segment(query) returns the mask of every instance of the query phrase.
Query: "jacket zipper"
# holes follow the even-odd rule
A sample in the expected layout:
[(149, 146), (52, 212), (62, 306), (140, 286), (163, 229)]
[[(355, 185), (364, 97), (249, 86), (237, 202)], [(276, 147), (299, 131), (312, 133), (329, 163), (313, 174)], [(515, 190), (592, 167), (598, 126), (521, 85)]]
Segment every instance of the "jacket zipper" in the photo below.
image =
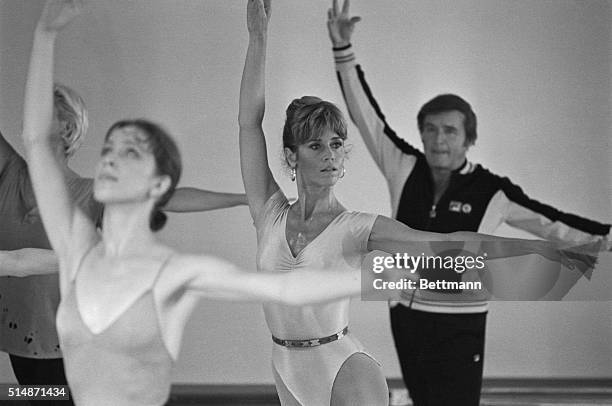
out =
[(436, 212), (436, 204), (433, 204), (429, 212), (429, 218), (431, 219), (436, 218), (437, 213)]

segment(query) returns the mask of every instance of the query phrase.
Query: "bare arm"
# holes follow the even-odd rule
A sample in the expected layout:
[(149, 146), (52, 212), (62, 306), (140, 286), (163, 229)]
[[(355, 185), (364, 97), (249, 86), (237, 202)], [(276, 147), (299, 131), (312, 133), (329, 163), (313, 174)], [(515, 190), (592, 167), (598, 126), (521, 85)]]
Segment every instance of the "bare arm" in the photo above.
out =
[[(383, 251), (392, 254), (407, 254), (417, 256), (422, 254), (429, 255), (439, 255), (443, 252), (446, 256), (448, 251), (456, 248), (456, 243), (466, 243), (464, 248), (476, 254), (486, 253), (488, 259), (505, 258), (533, 254), (537, 254), (550, 260), (559, 262), (571, 268), (576, 265), (554, 243), (538, 240), (528, 240), (507, 238), (470, 232), (437, 233), (415, 230), (397, 221), (384, 216), (378, 216), (373, 227), (368, 244), (368, 249)], [(574, 261), (583, 261), (580, 257)], [(590, 262), (587, 266), (593, 266)]]
[(78, 252), (82, 248), (90, 245), (96, 235), (95, 226), (70, 198), (62, 168), (55, 155), (51, 140), (51, 131), (53, 114), (53, 67), (55, 39), (59, 31), (79, 14), (79, 4), (74, 0), (48, 0), (36, 28), (25, 93), (23, 128), (23, 136), (33, 187), (44, 224), (51, 244), (61, 261), (68, 258), (68, 252)]
[(232, 207), (240, 205), (244, 205), (248, 204), (245, 194), (231, 193), (224, 193), (194, 188), (187, 187), (183, 188), (178, 188), (168, 203), (163, 209), (170, 212), (200, 212)]
[(52, 250), (47, 249), (29, 248), (6, 251), (0, 251), (0, 275), (4, 276), (8, 275), (11, 276), (24, 277), (34, 275), (57, 273), (59, 268), (57, 257)]
[(241, 171), (250, 209), (251, 215), (255, 220), (268, 198), (278, 190), (278, 186), (274, 179), (269, 167), (267, 156), (267, 152), (262, 124), (265, 108), (265, 62), (267, 38), (267, 28), (270, 12), (270, 0), (248, 0), (247, 13), (247, 22), (249, 33), (249, 41), (240, 90), (239, 115), (239, 136)]
[(334, 300), (345, 297), (358, 295), (361, 290), (360, 272), (335, 271), (327, 270), (302, 270), (290, 272), (251, 272), (245, 271), (226, 261), (217, 258), (200, 256), (183, 256), (172, 263), (172, 271), (176, 276), (176, 284), (185, 284), (189, 290), (194, 291), (206, 298), (224, 300), (266, 302), (274, 302), (297, 306)]

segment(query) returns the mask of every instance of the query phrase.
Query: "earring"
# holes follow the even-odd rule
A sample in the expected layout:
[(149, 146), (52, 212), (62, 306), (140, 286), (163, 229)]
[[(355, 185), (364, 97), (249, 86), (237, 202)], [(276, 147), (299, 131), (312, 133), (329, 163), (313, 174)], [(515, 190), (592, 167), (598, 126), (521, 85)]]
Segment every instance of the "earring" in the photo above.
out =
[(344, 166), (342, 169), (342, 173), (339, 178), (340, 178), (340, 179), (344, 177), (346, 173), (346, 170)]
[(296, 171), (295, 167), (292, 167), (290, 173), (291, 171), (291, 181), (295, 181), (296, 179)]

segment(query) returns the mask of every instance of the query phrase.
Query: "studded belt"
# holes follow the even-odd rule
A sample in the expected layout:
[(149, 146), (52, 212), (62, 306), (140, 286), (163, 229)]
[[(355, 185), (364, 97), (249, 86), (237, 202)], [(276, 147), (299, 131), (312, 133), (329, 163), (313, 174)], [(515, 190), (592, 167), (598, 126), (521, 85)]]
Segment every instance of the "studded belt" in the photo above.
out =
[(272, 339), (276, 344), (287, 347), (299, 348), (314, 347), (332, 342), (338, 340), (344, 336), (348, 333), (348, 326), (337, 333), (332, 335), (320, 338), (316, 338), (303, 340), (298, 340), (280, 339), (272, 335)]

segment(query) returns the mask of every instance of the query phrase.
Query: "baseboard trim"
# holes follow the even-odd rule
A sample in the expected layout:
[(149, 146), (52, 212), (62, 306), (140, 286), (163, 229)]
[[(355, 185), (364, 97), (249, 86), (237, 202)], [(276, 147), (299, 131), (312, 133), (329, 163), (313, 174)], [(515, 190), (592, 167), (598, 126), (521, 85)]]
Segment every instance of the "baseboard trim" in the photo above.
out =
[[(608, 399), (612, 400), (612, 378), (595, 379), (585, 378), (548, 378), (544, 379), (536, 378), (486, 378), (483, 382), (483, 398), (512, 399), (534, 396), (544, 396), (552, 398), (569, 399), (577, 398)], [(274, 385), (265, 384), (261, 385), (234, 385), (176, 384), (172, 386), (171, 404), (209, 403), (219, 405), (226, 403), (246, 405), (268, 404), (278, 401)], [(390, 390), (403, 388), (403, 384), (400, 379), (388, 379)]]
[(186, 404), (197, 402), (205, 402), (219, 404), (227, 403), (232, 404), (237, 402), (248, 405), (263, 404), (268, 404), (278, 399), (274, 385), (236, 385), (232, 384), (222, 385), (188, 384), (173, 384), (169, 401), (169, 404), (179, 403)]
[(612, 395), (612, 379), (571, 378), (549, 378), (545, 379), (539, 378), (488, 378), (483, 381), (483, 394), (495, 394), (512, 393), (564, 395), (569, 394), (592, 395)]
[[(482, 404), (488, 406), (511, 405), (599, 405), (612, 405), (612, 378), (485, 378), (483, 382), (482, 397)], [(217, 406), (226, 405), (257, 405), (266, 406), (278, 404), (278, 399), (274, 385), (270, 384), (247, 385), (241, 384), (223, 384), (219, 385), (199, 384), (173, 384), (169, 401), (166, 406), (200, 405), (204, 404)], [(406, 393), (401, 379), (397, 378), (388, 379), (389, 391), (397, 391)]]

